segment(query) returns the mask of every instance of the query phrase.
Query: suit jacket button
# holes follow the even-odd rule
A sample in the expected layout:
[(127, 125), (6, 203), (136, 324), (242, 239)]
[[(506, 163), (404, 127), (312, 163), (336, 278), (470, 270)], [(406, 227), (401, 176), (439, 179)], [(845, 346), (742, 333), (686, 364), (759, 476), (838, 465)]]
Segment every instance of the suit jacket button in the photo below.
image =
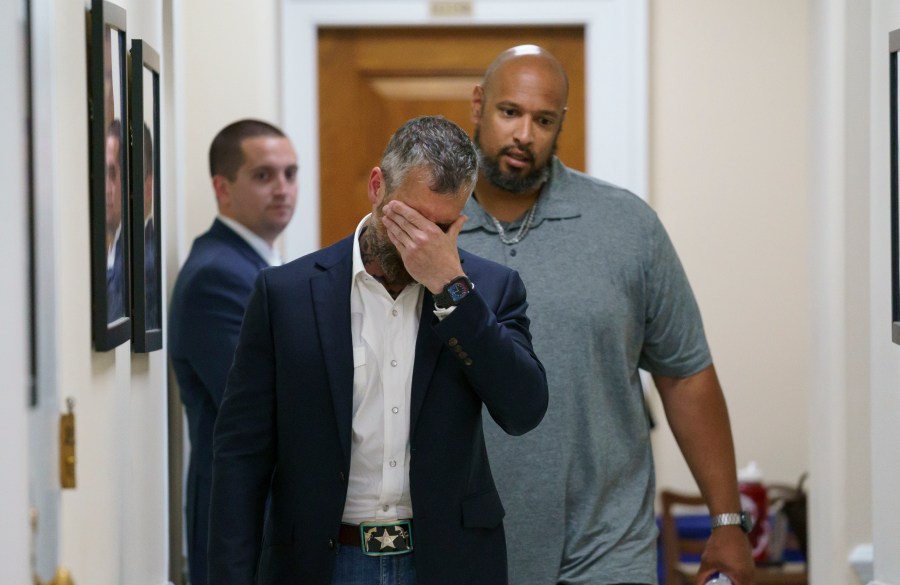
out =
[(335, 543), (334, 539), (329, 539), (328, 544), (330, 549), (334, 549), (335, 547)]
[(464, 360), (464, 364), (467, 366), (473, 365), (472, 364), (473, 362), (471, 358), (467, 358)]
[(345, 480), (345, 476), (344, 472), (340, 472), (340, 481), (343, 483)]
[(458, 340), (454, 337), (453, 337), (449, 339), (448, 344), (451, 347), (453, 347), (457, 345), (458, 344)]

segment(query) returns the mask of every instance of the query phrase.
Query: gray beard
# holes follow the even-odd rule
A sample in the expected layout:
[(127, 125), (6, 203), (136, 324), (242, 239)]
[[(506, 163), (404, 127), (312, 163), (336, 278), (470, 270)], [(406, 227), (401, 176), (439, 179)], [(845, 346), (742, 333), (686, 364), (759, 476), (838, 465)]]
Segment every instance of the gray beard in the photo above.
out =
[[(378, 259), (386, 283), (394, 285), (405, 286), (415, 282), (406, 269), (399, 251), (390, 241), (383, 231), (383, 226), (377, 226), (372, 225), (368, 239), (368, 251)], [(373, 215), (371, 222), (378, 221)]]

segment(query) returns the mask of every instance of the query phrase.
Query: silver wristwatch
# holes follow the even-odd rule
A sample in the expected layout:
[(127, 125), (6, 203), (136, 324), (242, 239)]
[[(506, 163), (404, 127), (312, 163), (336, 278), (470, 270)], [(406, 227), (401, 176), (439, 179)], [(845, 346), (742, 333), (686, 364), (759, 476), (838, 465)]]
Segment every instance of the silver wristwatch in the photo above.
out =
[(728, 513), (711, 516), (710, 520), (712, 529), (724, 526), (730, 526), (735, 525), (740, 526), (745, 533), (749, 533), (752, 528), (752, 522), (749, 516), (746, 512), (742, 511), (737, 513)]

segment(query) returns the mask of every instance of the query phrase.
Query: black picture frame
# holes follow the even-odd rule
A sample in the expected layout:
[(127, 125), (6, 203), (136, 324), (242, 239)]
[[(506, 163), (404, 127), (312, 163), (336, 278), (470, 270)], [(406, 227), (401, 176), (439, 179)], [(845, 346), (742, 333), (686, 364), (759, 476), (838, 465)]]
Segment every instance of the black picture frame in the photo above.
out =
[(89, 16), (89, 97), (89, 127), (92, 303), (92, 334), (95, 351), (109, 351), (131, 338), (131, 319), (129, 281), (130, 238), (128, 180), (126, 21), (126, 10), (107, 1), (93, 0)]
[(898, 93), (898, 78), (900, 78), (898, 55), (900, 51), (900, 29), (889, 32), (890, 68), (889, 78), (890, 94), (890, 104), (891, 182), (891, 271), (892, 303), (892, 341), (900, 345), (900, 165), (898, 161), (900, 142), (898, 138), (898, 116), (900, 116), (900, 93)]
[(145, 41), (136, 38), (132, 42), (130, 63), (131, 127), (132, 270), (132, 351), (145, 354), (162, 348), (161, 247), (160, 228), (161, 213), (160, 192), (160, 61), (158, 53)]

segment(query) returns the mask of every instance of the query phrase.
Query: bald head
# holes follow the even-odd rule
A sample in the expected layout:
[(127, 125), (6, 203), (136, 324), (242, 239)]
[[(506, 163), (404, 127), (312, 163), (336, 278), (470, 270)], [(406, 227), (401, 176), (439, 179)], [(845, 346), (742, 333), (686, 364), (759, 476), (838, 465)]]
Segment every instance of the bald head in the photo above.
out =
[(555, 76), (563, 87), (563, 104), (567, 102), (569, 84), (567, 75), (561, 63), (547, 50), (537, 45), (526, 44), (512, 47), (500, 53), (488, 67), (483, 78), (481, 85), (485, 92), (489, 93), (495, 76), (510, 65), (543, 71)]
[(521, 45), (503, 51), (489, 66), (482, 82), (473, 89), (471, 105), (471, 119), (475, 127), (473, 139), (479, 151), (481, 178), (476, 188), (483, 199), (495, 195), (506, 197), (510, 194), (533, 197), (549, 177), (550, 165), (565, 116), (568, 91), (567, 75), (559, 61), (543, 48), (533, 45)]

